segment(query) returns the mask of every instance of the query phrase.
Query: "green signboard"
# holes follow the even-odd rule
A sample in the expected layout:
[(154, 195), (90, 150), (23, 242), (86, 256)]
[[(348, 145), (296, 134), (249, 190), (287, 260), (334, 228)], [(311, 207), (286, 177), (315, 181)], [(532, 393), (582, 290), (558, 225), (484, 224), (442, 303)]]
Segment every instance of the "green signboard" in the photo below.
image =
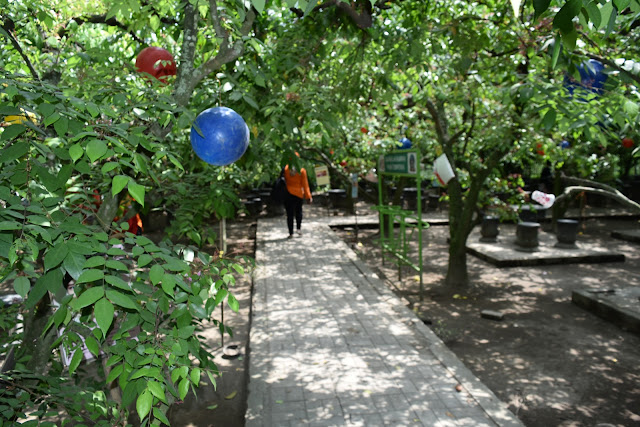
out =
[(420, 160), (417, 152), (413, 151), (402, 151), (380, 156), (379, 161), (379, 168), (380, 172), (387, 174), (412, 175), (417, 175), (420, 167)]

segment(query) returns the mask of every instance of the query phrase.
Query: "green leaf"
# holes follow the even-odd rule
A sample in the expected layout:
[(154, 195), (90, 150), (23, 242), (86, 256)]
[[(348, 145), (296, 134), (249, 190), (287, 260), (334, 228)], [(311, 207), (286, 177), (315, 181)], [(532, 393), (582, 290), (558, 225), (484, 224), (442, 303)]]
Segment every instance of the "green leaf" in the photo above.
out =
[(146, 389), (138, 398), (136, 402), (136, 409), (140, 420), (144, 420), (151, 408), (153, 401), (153, 397), (151, 393)]
[(95, 267), (102, 266), (105, 264), (105, 258), (102, 256), (93, 256), (85, 261), (83, 268), (91, 268)]
[(109, 374), (106, 380), (107, 384), (110, 384), (112, 382), (122, 374), (124, 368), (124, 364), (120, 364), (116, 366), (109, 372)]
[(607, 0), (600, 9), (601, 19), (601, 24), (598, 28), (598, 30), (602, 30), (606, 26), (607, 26), (610, 20), (613, 15), (615, 18), (615, 14), (613, 2)]
[(83, 156), (84, 152), (80, 144), (75, 144), (70, 147), (69, 148), (69, 155), (74, 163)]
[(48, 272), (36, 280), (36, 282), (29, 292), (28, 298), (25, 302), (25, 306), (28, 308), (35, 306), (51, 287), (51, 289), (61, 286), (63, 276), (60, 269), (56, 269)]
[(159, 368), (155, 367), (147, 366), (143, 366), (143, 367), (137, 370), (136, 372), (131, 375), (130, 380), (138, 379), (139, 378), (146, 377), (153, 378), (159, 376), (160, 372)]
[(142, 254), (138, 259), (137, 263), (138, 267), (143, 267), (149, 264), (153, 259), (153, 258), (151, 255), (147, 254)]
[[(0, 141), (5, 141), (13, 139), (25, 132), (27, 128), (21, 124), (15, 124), (6, 128), (0, 135)], [(4, 151), (0, 155), (0, 163), (7, 162), (16, 158), (20, 157), (21, 155), (11, 159), (9, 154), (4, 154), (8, 151), (13, 147), (13, 144), (10, 148)], [(26, 153), (25, 151), (22, 155)], [(4, 157), (7, 156), (7, 158)]]
[(104, 141), (95, 139), (93, 139), (87, 144), (86, 149), (87, 154), (92, 163), (93, 162), (99, 159), (107, 153), (107, 146)]
[(190, 373), (190, 378), (192, 383), (197, 387), (200, 381), (200, 377), (201, 373), (200, 369), (196, 367)]
[(125, 308), (137, 310), (138, 308), (134, 300), (130, 297), (122, 293), (115, 290), (107, 289), (106, 294), (108, 299), (112, 302), (117, 305)]
[(552, 55), (551, 68), (555, 70), (558, 61), (561, 50), (562, 45), (560, 37), (556, 36), (555, 40), (554, 41), (554, 47)]
[(104, 271), (97, 269), (90, 269), (83, 271), (79, 277), (76, 281), (78, 283), (87, 283), (96, 281), (104, 278)]
[[(309, 0), (307, 4), (305, 9), (304, 16), (308, 16), (316, 5), (316, 1), (312, 0)], [(300, 3), (304, 3), (302, 2), (304, 1), (300, 0)]]
[(227, 300), (229, 306), (234, 312), (238, 312), (239, 308), (239, 303), (232, 293), (230, 293)]
[(27, 277), (23, 276), (18, 276), (14, 281), (13, 285), (16, 292), (19, 295), (24, 299), (26, 299), (31, 287), (30, 281)]
[(123, 262), (116, 260), (108, 260), (106, 263), (106, 267), (117, 270), (124, 271), (129, 271), (129, 269)]
[(44, 264), (45, 272), (60, 265), (66, 257), (69, 251), (65, 241), (61, 241), (47, 251), (44, 257)]
[(153, 415), (160, 421), (166, 425), (170, 425), (170, 423), (168, 419), (165, 414), (164, 414), (160, 408), (154, 407), (153, 410)]
[(148, 390), (150, 390), (152, 394), (160, 400), (164, 402), (166, 399), (165, 393), (160, 383), (159, 383), (155, 381), (148, 381), (147, 386)]
[(119, 163), (115, 162), (107, 162), (102, 166), (101, 171), (104, 175), (105, 174), (115, 169), (119, 166)]
[(623, 11), (629, 6), (630, 2), (630, 0), (613, 0), (614, 4), (615, 4), (618, 11)]
[(171, 374), (171, 378), (173, 383), (174, 383), (180, 378), (186, 378), (188, 374), (188, 367), (186, 366), (181, 366), (181, 367), (174, 369)]
[(112, 182), (112, 195), (116, 195), (120, 193), (127, 185), (130, 179), (128, 176), (121, 175), (117, 175), (113, 177)]
[(78, 348), (74, 351), (74, 353), (72, 359), (69, 366), (69, 375), (73, 375), (75, 371), (78, 367), (83, 358), (83, 353), (82, 349)]
[(69, 122), (67, 118), (63, 116), (61, 116), (54, 124), (54, 128), (59, 137), (63, 137), (67, 134)]
[(91, 115), (93, 117), (97, 117), (100, 113), (100, 111), (97, 106), (93, 103), (87, 103), (86, 106), (87, 110)]
[(605, 37), (608, 37), (611, 33), (615, 27), (615, 24), (618, 11), (616, 8), (612, 8), (611, 13), (609, 17), (609, 19), (607, 23), (607, 27), (605, 33)]
[[(28, 153), (29, 149), (29, 144), (23, 141), (19, 141), (4, 149), (0, 153), (0, 163), (7, 163), (17, 159), (23, 156)], [(25, 127), (21, 125), (14, 125), (4, 129), (2, 136), (4, 136), (9, 130), (18, 126)]]
[(553, 22), (553, 26), (559, 29), (563, 33), (569, 33), (574, 29), (573, 18), (577, 16), (580, 11), (582, 7), (582, 0), (568, 0), (562, 7), (558, 12), (554, 18)]
[(548, 110), (544, 117), (542, 122), (543, 124), (544, 129), (548, 131), (549, 130), (555, 125), (556, 117), (556, 111), (552, 109)]
[(207, 375), (211, 383), (211, 384), (214, 388), (215, 391), (217, 388), (217, 383), (215, 377), (214, 377), (212, 372), (208, 370), (206, 370)]
[(258, 14), (262, 14), (264, 10), (265, 4), (265, 0), (251, 0), (251, 2), (255, 9), (257, 10)]
[(94, 303), (100, 299), (104, 296), (104, 288), (101, 286), (98, 286), (89, 288), (82, 293), (76, 300), (72, 301), (70, 305), (74, 310), (78, 310), (82, 308), (90, 305)]
[(152, 266), (149, 272), (149, 277), (151, 281), (154, 285), (157, 285), (162, 279), (165, 273), (165, 271), (161, 266), (156, 264), (156, 265)]
[(236, 271), (238, 274), (243, 275), (245, 274), (244, 269), (241, 264), (233, 264), (232, 266)]
[(162, 288), (165, 293), (170, 296), (173, 296), (173, 292), (176, 284), (176, 280), (172, 274), (164, 274), (162, 280)]
[(122, 289), (126, 291), (131, 291), (131, 287), (129, 284), (119, 277), (112, 275), (105, 275), (105, 281), (110, 284), (118, 288)]
[(22, 228), (22, 224), (16, 221), (0, 221), (0, 231), (18, 230)]
[(45, 127), (47, 127), (54, 123), (56, 123), (61, 117), (61, 115), (57, 112), (52, 112), (54, 113), (45, 118), (44, 123)]
[(602, 21), (602, 17), (600, 12), (600, 8), (598, 6), (598, 1), (591, 1), (585, 6), (589, 19), (593, 24), (596, 29), (600, 28)]
[(624, 111), (627, 115), (631, 117), (635, 117), (638, 114), (639, 110), (639, 105), (631, 100), (627, 100), (624, 105), (623, 107)]
[(134, 200), (144, 206), (145, 192), (145, 187), (136, 183), (132, 180), (130, 180), (128, 184), (128, 191), (130, 195), (134, 198)]
[(563, 45), (567, 47), (565, 48), (570, 51), (574, 50), (577, 42), (578, 34), (576, 30), (572, 27), (570, 31), (562, 33), (562, 35)]
[(173, 259), (169, 259), (167, 263), (162, 266), (167, 270), (175, 272), (183, 272), (188, 270), (189, 268), (188, 264), (180, 260), (179, 260), (172, 258)]
[(85, 344), (86, 346), (93, 355), (97, 357), (99, 355), (100, 349), (98, 341), (91, 335), (89, 335), (85, 337)]
[(185, 378), (183, 378), (180, 382), (178, 387), (179, 397), (182, 401), (185, 398), (188, 392), (190, 383), (189, 379)]
[(98, 326), (103, 333), (106, 338), (109, 329), (113, 321), (114, 315), (114, 307), (112, 303), (108, 300), (105, 297), (96, 302), (94, 309), (94, 313)]
[(78, 280), (83, 270), (83, 266), (86, 260), (84, 256), (78, 253), (73, 252), (69, 252), (65, 258), (63, 265), (64, 268), (67, 272), (74, 280)]

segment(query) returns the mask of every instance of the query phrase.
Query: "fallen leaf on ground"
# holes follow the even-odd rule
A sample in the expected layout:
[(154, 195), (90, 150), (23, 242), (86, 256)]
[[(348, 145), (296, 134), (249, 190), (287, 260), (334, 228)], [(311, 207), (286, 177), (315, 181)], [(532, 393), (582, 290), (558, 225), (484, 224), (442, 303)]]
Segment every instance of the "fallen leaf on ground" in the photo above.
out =
[(230, 395), (225, 396), (226, 401), (227, 400), (230, 400), (234, 398), (237, 395), (237, 391), (234, 390), (234, 391), (229, 394)]
[(217, 409), (218, 405), (216, 404), (212, 405), (211, 405), (207, 407), (207, 409), (212, 410), (213, 410)]

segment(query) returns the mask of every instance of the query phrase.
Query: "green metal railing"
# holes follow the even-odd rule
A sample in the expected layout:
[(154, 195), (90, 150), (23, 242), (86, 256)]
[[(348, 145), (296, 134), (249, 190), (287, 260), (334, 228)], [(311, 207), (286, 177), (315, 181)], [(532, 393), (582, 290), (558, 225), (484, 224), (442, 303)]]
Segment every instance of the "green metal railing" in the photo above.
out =
[[(380, 243), (383, 261), (387, 259), (398, 266), (398, 279), (402, 280), (402, 267), (407, 266), (418, 272), (420, 287), (420, 297), (422, 301), (424, 292), (423, 273), (423, 244), (422, 231), (428, 228), (429, 224), (422, 220), (422, 207), (421, 188), (420, 153), (417, 149), (410, 150), (398, 150), (380, 158), (378, 170), (378, 184), (379, 204), (371, 208), (379, 212)], [(404, 176), (416, 179), (417, 196), (417, 207), (416, 211), (405, 210), (398, 206), (389, 205), (384, 202), (383, 191), (384, 176)], [(410, 244), (415, 238), (416, 232), (418, 243), (418, 261), (413, 260), (410, 255)]]

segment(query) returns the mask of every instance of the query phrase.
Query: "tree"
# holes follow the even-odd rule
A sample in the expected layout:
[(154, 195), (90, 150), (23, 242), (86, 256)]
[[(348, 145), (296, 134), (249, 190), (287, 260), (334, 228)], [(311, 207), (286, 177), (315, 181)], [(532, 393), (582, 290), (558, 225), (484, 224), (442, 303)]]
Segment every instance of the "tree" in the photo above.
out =
[[(90, 12), (76, 5), (56, 4), (53, 11), (42, 2), (11, 3), (2, 10), (2, 35), (8, 42), (0, 52), (2, 63), (0, 113), (5, 119), (1, 132), (0, 171), (0, 282), (10, 282), (23, 301), (17, 306), (24, 318), (23, 331), (4, 343), (3, 352), (8, 355), (1, 381), (0, 410), (4, 419), (18, 421), (29, 415), (43, 418), (59, 411), (78, 421), (91, 420), (101, 425), (125, 424), (132, 404), (142, 424), (167, 422), (167, 408), (198, 386), (204, 373), (213, 384), (218, 371), (206, 347), (199, 340), (196, 333), (223, 301), (236, 311), (239, 303), (230, 292), (238, 274), (244, 274), (243, 264), (168, 241), (157, 244), (145, 237), (131, 233), (118, 208), (125, 200), (141, 210), (183, 188), (185, 178), (198, 185), (198, 176), (209, 169), (187, 153), (186, 132), (200, 106), (209, 103), (213, 92), (207, 78), (243, 53), (245, 32), (251, 27), (256, 14), (238, 2), (212, 1), (196, 10), (193, 4), (155, 3), (103, 2)], [(180, 53), (177, 79), (168, 85), (134, 75), (131, 58), (145, 41), (162, 39)], [(190, 203), (201, 203), (199, 215), (233, 216), (237, 196), (225, 188), (225, 172), (204, 191), (183, 191)], [(83, 366), (83, 346), (102, 363), (93, 382), (78, 372), (91, 368)], [(15, 325), (15, 309), (2, 312), (3, 325)], [(209, 56), (196, 55), (196, 49), (214, 53)], [(195, 91), (198, 103), (189, 101)], [(220, 323), (222, 333), (230, 330)]]
[[(527, 8), (512, 10), (506, 5), (487, 3), (480, 5), (424, 5), (418, 13), (414, 4), (395, 11), (387, 32), (391, 35), (381, 49), (389, 71), (398, 63), (404, 66), (393, 73), (392, 80), (399, 93), (396, 106), (403, 111), (414, 111), (419, 120), (429, 124), (423, 131), (439, 143), (434, 154), (446, 153), (458, 176), (448, 184), (447, 193), (450, 203), (450, 234), (449, 267), (445, 282), (451, 292), (469, 284), (466, 265), (466, 240), (474, 225), (479, 222), (484, 203), (481, 197), (486, 191), (488, 177), (498, 177), (506, 172), (499, 164), (508, 158), (518, 163), (539, 163), (531, 155), (545, 160), (554, 158), (561, 150), (553, 140), (562, 129), (556, 129), (556, 119), (563, 115), (565, 123), (575, 122), (575, 115), (586, 113), (582, 104), (573, 108), (566, 103), (566, 93), (562, 88), (565, 66), (572, 72), (571, 62), (581, 50), (574, 50), (578, 30), (584, 36), (599, 32), (610, 34), (617, 16), (611, 3), (582, 12), (575, 8), (576, 2), (569, 2), (559, 10), (547, 10), (548, 4), (535, 3), (535, 13), (530, 13)], [(598, 20), (596, 27), (584, 31), (585, 20), (596, 21), (600, 11), (608, 13), (605, 29)], [(616, 104), (632, 102), (626, 110), (635, 111), (635, 102), (623, 96)], [(581, 19), (580, 26), (571, 21), (579, 14)], [(549, 55), (547, 48), (550, 43), (555, 43)], [(610, 80), (617, 81), (615, 74)], [(633, 114), (632, 123), (638, 115)], [(622, 18), (621, 25), (628, 21)]]

